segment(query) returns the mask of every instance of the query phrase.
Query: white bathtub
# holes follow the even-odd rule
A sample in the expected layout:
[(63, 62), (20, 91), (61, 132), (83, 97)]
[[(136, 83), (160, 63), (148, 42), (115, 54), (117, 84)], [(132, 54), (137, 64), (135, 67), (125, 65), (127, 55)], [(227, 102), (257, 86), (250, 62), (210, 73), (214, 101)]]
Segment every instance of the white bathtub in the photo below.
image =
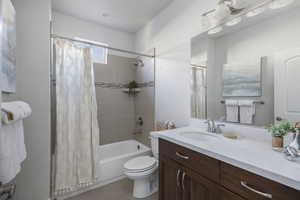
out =
[(97, 171), (98, 177), (98, 181), (93, 185), (79, 190), (63, 196), (57, 197), (58, 200), (65, 200), (72, 197), (79, 195), (83, 193), (103, 186), (114, 182), (122, 179), (126, 177), (123, 173), (123, 165), (129, 160), (133, 158), (138, 156), (151, 155), (151, 149), (144, 145), (134, 140), (129, 140), (120, 142), (104, 145), (99, 146), (98, 152), (99, 154), (98, 168)]
[(105, 185), (121, 179), (126, 177), (123, 173), (123, 165), (129, 160), (133, 158), (138, 156), (151, 155), (151, 149), (144, 145), (134, 140), (125, 141), (104, 145), (99, 146), (99, 157), (98, 168), (97, 172), (98, 172), (99, 181), (101, 185)]

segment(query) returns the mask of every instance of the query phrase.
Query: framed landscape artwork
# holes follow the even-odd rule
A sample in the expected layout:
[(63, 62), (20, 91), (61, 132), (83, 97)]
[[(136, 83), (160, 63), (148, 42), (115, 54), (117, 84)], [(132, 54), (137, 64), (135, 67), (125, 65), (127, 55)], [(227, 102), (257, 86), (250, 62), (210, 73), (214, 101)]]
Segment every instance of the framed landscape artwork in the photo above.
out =
[(12, 93), (16, 92), (16, 13), (14, 8), (10, 0), (0, 0), (0, 27), (1, 25), (0, 32), (0, 88), (2, 92)]
[(238, 64), (226, 64), (224, 65), (223, 76), (223, 96), (226, 97), (259, 97), (262, 95), (261, 76), (261, 63), (260, 63), (256, 65)]

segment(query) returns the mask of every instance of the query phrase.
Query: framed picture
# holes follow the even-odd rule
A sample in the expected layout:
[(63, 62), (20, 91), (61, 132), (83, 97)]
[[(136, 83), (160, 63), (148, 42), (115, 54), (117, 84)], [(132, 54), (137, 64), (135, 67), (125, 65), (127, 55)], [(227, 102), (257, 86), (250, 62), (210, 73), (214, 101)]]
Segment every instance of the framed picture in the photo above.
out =
[(0, 32), (0, 90), (4, 92), (11, 93), (16, 92), (16, 13), (14, 8), (10, 0), (0, 0), (0, 27), (1, 25)]
[(261, 81), (262, 83), (261, 72), (262, 68), (261, 66), (261, 62), (259, 62), (259, 63), (255, 65), (243, 64), (239, 63), (231, 64), (226, 64), (224, 65), (223, 74), (223, 96), (226, 97), (258, 97), (262, 96), (262, 88)]

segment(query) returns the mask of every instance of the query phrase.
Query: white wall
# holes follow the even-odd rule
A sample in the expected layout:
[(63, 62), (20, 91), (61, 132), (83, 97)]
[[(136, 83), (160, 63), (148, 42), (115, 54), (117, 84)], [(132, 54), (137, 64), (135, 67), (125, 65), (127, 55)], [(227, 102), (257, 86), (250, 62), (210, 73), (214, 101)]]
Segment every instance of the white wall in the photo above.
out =
[(53, 33), (56, 34), (73, 38), (74, 37), (78, 37), (89, 40), (105, 43), (112, 47), (124, 49), (129, 50), (133, 50), (134, 35), (130, 33), (120, 31), (105, 27), (95, 23), (86, 21), (69, 16), (67, 16), (57, 12), (53, 12)]
[(26, 161), (23, 163), (21, 172), (17, 178), (17, 200), (46, 200), (49, 198), (50, 182), (50, 35), (50, 22), (51, 0), (13, 0), (17, 13), (17, 92), (13, 98), (27, 102), (31, 105), (33, 112), (32, 116), (24, 121), (25, 141), (28, 155)]
[(170, 5), (151, 21), (142, 29), (136, 35), (135, 50), (143, 52), (156, 47), (157, 58), (156, 59), (156, 120), (174, 120), (179, 127), (188, 124), (190, 116), (190, 42), (191, 38), (201, 33), (203, 29), (201, 26), (201, 14), (215, 7), (217, 0), (191, 0), (187, 1), (175, 0)]

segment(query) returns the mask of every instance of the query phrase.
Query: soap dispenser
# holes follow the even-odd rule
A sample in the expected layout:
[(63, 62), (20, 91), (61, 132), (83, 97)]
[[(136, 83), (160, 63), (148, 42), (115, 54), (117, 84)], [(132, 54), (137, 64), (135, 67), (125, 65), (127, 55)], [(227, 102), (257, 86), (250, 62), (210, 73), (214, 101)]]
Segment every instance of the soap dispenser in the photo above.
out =
[(299, 151), (300, 153), (300, 127), (298, 127), (297, 130), (296, 134), (295, 134), (293, 142), (288, 146), (290, 146)]
[(300, 127), (297, 127), (297, 130), (294, 136), (294, 138), (292, 142), (289, 146), (285, 147), (284, 151), (283, 152), (286, 159), (290, 161), (294, 161), (298, 159), (299, 159), (300, 155)]

